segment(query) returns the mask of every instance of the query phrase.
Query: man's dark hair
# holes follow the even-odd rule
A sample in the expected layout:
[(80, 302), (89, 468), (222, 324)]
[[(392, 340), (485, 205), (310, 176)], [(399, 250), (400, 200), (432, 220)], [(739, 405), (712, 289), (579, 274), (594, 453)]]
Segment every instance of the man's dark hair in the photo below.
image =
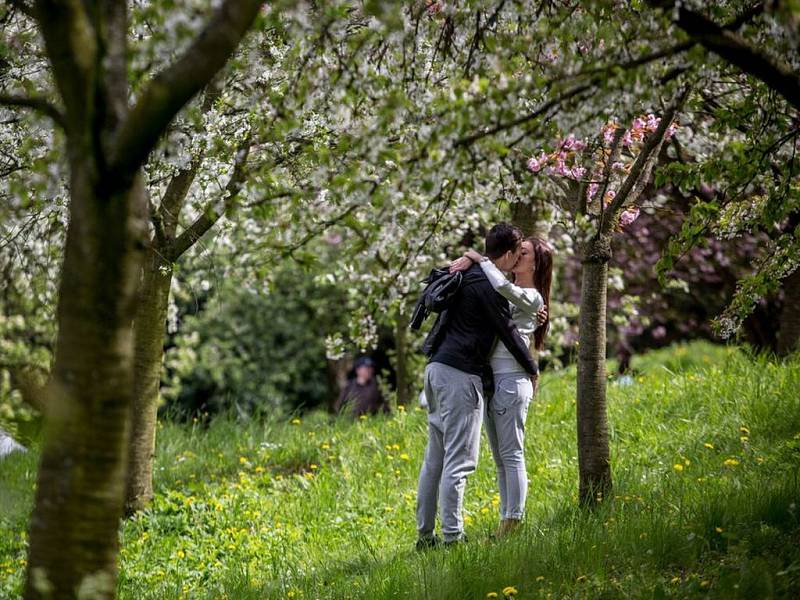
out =
[(488, 232), (485, 239), (485, 253), (491, 259), (497, 259), (507, 252), (516, 250), (522, 241), (523, 235), (520, 229), (505, 222), (501, 222), (491, 228)]

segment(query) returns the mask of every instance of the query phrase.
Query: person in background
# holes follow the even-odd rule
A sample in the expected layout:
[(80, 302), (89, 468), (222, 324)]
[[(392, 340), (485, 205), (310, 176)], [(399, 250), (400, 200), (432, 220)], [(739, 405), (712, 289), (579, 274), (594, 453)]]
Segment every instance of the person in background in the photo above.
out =
[(354, 364), (355, 377), (351, 378), (342, 391), (334, 407), (334, 413), (341, 413), (345, 406), (349, 406), (352, 416), (357, 419), (363, 415), (373, 415), (382, 412), (386, 414), (390, 413), (390, 408), (384, 399), (379, 388), (375, 375), (375, 365), (371, 358), (365, 356), (357, 359)]

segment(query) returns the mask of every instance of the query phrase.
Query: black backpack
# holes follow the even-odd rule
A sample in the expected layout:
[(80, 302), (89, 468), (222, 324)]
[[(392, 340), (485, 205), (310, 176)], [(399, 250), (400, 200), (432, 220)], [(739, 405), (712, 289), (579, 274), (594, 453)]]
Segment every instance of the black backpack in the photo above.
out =
[(441, 313), (449, 306), (460, 288), (462, 280), (462, 272), (450, 273), (447, 268), (434, 268), (423, 281), (426, 285), (415, 306), (409, 325), (411, 329), (418, 330), (424, 321), (431, 312)]
[(448, 320), (448, 309), (461, 286), (463, 276), (461, 272), (450, 273), (446, 267), (441, 269), (433, 269), (423, 282), (427, 284), (416, 304), (409, 325), (411, 329), (418, 330), (423, 322), (431, 312), (437, 312), (438, 316), (422, 347), (422, 352), (428, 356), (432, 356), (439, 344), (443, 339)]

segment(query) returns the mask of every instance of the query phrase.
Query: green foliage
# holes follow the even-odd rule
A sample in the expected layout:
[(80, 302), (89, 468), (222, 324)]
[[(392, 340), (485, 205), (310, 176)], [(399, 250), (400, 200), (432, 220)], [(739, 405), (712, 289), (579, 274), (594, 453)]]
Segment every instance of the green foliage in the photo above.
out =
[[(185, 414), (214, 413), (235, 409), (241, 413), (263, 412), (273, 414), (285, 413), (300, 407), (311, 407), (326, 403), (328, 392), (325, 338), (342, 326), (348, 316), (345, 294), (329, 282), (315, 280), (307, 271), (291, 263), (274, 267), (269, 280), (243, 286), (235, 282), (221, 282), (198, 312), (180, 318), (179, 328), (166, 355), (167, 379), (163, 393), (169, 409)], [(196, 300), (191, 290), (177, 292), (185, 311), (194, 308)]]
[[(608, 386), (615, 492), (595, 512), (580, 512), (575, 499), (574, 368), (543, 375), (540, 393), (529, 414), (526, 457), (531, 484), (525, 528), (518, 536), (495, 543), (487, 539), (498, 519), (494, 468), (485, 444), (477, 473), (469, 480), (465, 504), (469, 545), (421, 555), (413, 552), (415, 489), (425, 438), (425, 413), (417, 410), (352, 423), (313, 413), (302, 420), (240, 423), (221, 417), (208, 426), (163, 424), (158, 433), (154, 506), (122, 526), (119, 594), (122, 599), (403, 598), (481, 599), (512, 585), (520, 597), (699, 598), (794, 597), (800, 588), (799, 514), (800, 476), (800, 363), (772, 363), (731, 348), (694, 344), (661, 350), (636, 360), (634, 384)], [(19, 593), (24, 567), (26, 516), (32, 502), (34, 452), (3, 462), (0, 497), (14, 489), (12, 516), (0, 509), (0, 595), (12, 597)]]

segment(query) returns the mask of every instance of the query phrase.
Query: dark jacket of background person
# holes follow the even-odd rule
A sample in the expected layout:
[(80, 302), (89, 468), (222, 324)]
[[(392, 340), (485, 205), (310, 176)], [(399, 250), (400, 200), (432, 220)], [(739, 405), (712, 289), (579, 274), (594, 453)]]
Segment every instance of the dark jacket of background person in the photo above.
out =
[(390, 413), (390, 407), (385, 401), (381, 393), (376, 380), (373, 376), (363, 385), (358, 383), (355, 377), (347, 383), (334, 406), (334, 412), (339, 413), (348, 403), (352, 411), (352, 416), (355, 418), (368, 414), (377, 414), (379, 410), (385, 413)]
[(538, 368), (512, 320), (508, 301), (495, 291), (479, 266), (475, 263), (464, 273), (461, 289), (447, 310), (447, 322), (428, 361), (441, 363), (471, 374), (482, 375), (497, 337), (499, 343), (504, 343), (519, 364), (531, 375), (538, 375)]

